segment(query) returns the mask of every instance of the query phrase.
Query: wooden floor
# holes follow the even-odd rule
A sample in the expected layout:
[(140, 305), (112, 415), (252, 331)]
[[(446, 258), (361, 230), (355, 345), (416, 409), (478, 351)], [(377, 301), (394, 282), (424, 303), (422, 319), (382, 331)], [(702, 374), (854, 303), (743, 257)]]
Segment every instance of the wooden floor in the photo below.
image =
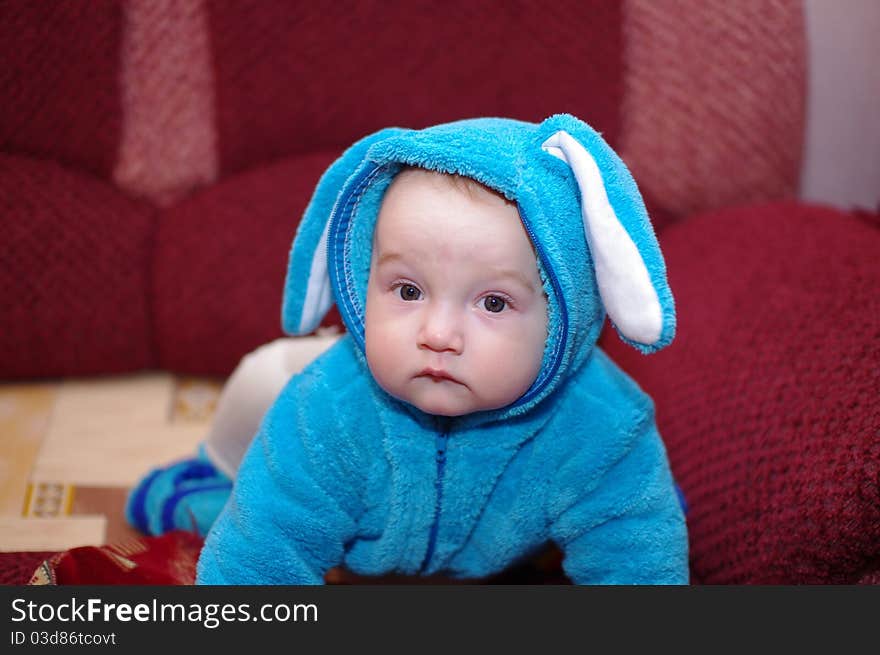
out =
[(124, 520), (124, 504), (129, 489), (150, 469), (194, 454), (197, 444), (205, 437), (223, 380), (182, 378), (166, 373), (152, 373), (129, 376), (66, 380), (27, 384), (0, 384), (0, 551), (62, 550), (81, 545), (98, 545), (118, 541), (134, 533)]

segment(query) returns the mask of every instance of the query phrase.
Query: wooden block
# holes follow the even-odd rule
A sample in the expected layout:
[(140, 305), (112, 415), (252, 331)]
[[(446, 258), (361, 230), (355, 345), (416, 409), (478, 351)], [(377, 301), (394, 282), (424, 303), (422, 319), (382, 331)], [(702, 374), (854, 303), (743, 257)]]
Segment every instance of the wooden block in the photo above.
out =
[(175, 380), (170, 374), (155, 373), (90, 380), (68, 380), (61, 384), (51, 421), (32, 475), (32, 482), (60, 482), (82, 486), (131, 487), (150, 469), (194, 454), (198, 443), (206, 436), (208, 421), (171, 422)]
[(22, 518), (0, 517), (0, 551), (12, 552), (23, 551), (61, 551), (80, 546), (97, 546), (105, 544), (106, 518), (101, 516), (82, 516), (66, 518)]
[(28, 487), (28, 481), (47, 430), (59, 384), (53, 383), (14, 385), (9, 384), (0, 386), (0, 516), (22, 516)]
[(106, 542), (112, 544), (116, 544), (128, 541), (144, 535), (128, 524), (125, 518), (125, 506), (130, 489), (122, 487), (76, 487), (71, 510), (71, 515), (101, 515), (107, 518), (106, 533)]

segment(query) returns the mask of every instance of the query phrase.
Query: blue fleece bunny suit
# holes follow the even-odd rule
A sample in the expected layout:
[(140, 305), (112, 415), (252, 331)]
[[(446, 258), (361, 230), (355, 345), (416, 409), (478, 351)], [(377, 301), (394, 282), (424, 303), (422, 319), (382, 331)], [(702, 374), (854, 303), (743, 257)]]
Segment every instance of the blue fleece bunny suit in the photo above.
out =
[[(588, 235), (580, 201), (585, 187), (549, 139), (562, 131), (589, 153), (601, 176), (617, 230), (641, 258), (644, 278), (657, 298), (657, 324), (650, 339), (622, 337), (646, 353), (665, 346), (674, 334), (674, 310), (659, 249), (636, 186), (622, 162), (594, 130), (570, 115), (556, 115), (539, 124), (500, 119), (478, 119), (441, 125), (419, 131), (391, 128), (372, 135), (353, 145), (323, 176), (299, 228), (290, 257), (283, 309), (284, 329), (293, 334), (310, 332), (335, 301), (348, 334), (288, 383), (266, 415), (238, 470), (230, 499), (209, 531), (198, 565), (198, 584), (320, 584), (327, 569), (341, 565), (358, 574), (436, 574), (475, 578), (498, 572), (553, 541), (564, 553), (564, 570), (574, 583), (686, 583), (688, 579), (687, 530), (662, 441), (656, 429), (652, 401), (595, 345), (610, 303), (602, 292), (601, 260), (591, 251), (601, 248), (602, 235)], [(372, 236), (383, 194), (403, 164), (472, 177), (515, 201), (537, 254), (549, 308), (548, 336), (540, 374), (523, 396), (506, 408), (451, 418), (431, 416), (385, 393), (370, 376), (364, 353), (364, 313)]]

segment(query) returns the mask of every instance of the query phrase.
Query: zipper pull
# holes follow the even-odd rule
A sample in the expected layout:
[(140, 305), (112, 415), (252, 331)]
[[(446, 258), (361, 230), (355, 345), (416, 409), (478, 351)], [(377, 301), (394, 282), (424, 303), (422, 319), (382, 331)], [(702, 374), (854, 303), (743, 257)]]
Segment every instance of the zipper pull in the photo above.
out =
[(441, 461), (445, 459), (446, 453), (448, 435), (444, 434), (439, 434), (435, 437), (436, 457), (437, 461)]

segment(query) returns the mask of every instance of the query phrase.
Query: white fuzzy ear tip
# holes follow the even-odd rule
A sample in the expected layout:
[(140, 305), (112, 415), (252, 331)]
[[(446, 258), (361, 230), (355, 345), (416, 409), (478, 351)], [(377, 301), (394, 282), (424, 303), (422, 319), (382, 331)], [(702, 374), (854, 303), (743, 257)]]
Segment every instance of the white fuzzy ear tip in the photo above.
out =
[(653, 346), (659, 342), (661, 338), (663, 329), (663, 317), (659, 310), (659, 305), (649, 302), (647, 305), (645, 315), (634, 320), (631, 318), (622, 324), (615, 323), (615, 327), (623, 336), (632, 341), (648, 347)]
[(547, 153), (567, 163), (565, 155), (561, 149), (555, 146), (550, 146), (544, 145), (543, 148)]
[(562, 131), (558, 131), (546, 139), (542, 144), (542, 149), (557, 158), (567, 162), (565, 154), (560, 146), (560, 139), (562, 134), (568, 134)]

